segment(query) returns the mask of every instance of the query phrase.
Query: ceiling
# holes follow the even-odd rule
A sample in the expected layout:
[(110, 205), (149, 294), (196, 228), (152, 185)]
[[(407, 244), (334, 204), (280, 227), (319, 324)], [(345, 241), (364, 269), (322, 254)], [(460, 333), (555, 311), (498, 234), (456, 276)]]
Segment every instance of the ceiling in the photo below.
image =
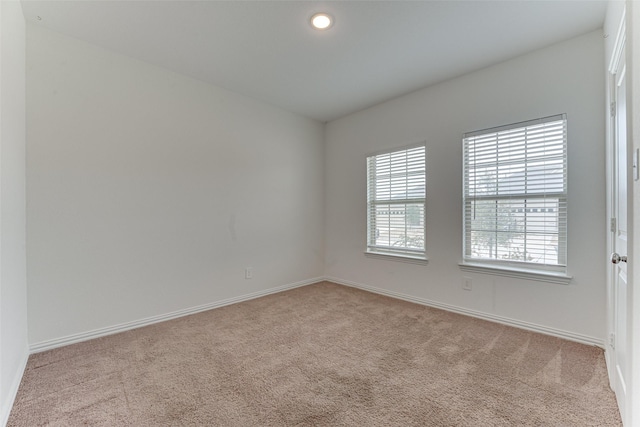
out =
[[(445, 80), (602, 27), (606, 11), (606, 1), (583, 0), (429, 1), (171, 1), (92, 1), (22, 0), (25, 18), (32, 23), (266, 102), (319, 121), (329, 121), (387, 100)], [(311, 28), (308, 20), (315, 12), (330, 12), (336, 19), (330, 30), (318, 31)]]

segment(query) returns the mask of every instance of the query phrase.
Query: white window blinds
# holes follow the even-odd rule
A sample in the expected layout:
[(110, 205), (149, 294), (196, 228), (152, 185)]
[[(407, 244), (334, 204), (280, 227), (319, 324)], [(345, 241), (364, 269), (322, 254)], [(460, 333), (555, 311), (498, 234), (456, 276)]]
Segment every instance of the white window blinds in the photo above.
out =
[(563, 270), (566, 265), (567, 243), (567, 124), (565, 114), (466, 134), (463, 141), (464, 161), (464, 259), (470, 261), (496, 261)]
[(375, 155), (367, 158), (368, 210), (367, 220), (368, 228), (367, 252), (392, 254), (425, 258), (425, 213), (426, 179), (425, 145)]

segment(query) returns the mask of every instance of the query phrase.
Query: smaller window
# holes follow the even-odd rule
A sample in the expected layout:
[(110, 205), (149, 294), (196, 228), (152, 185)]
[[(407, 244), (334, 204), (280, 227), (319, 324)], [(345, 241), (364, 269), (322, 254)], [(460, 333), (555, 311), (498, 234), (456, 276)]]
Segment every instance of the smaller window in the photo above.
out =
[(408, 148), (377, 154), (367, 158), (367, 225), (367, 252), (425, 259), (425, 232), (426, 169), (425, 144)]

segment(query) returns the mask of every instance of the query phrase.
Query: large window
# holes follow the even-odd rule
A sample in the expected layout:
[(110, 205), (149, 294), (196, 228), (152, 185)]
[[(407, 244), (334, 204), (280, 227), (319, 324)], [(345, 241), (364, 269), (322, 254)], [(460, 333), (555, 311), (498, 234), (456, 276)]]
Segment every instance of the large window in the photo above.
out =
[(367, 158), (368, 220), (367, 252), (419, 258), (425, 258), (425, 211), (426, 179), (425, 144), (395, 151), (381, 153)]
[(565, 114), (466, 134), (463, 141), (464, 167), (464, 260), (504, 266), (531, 268), (561, 272), (566, 271), (567, 237), (567, 129)]

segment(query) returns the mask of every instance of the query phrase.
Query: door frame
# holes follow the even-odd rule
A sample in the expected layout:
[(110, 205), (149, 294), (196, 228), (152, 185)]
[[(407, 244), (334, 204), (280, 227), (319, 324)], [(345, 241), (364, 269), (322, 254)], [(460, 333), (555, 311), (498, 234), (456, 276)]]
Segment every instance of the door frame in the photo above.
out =
[[(616, 74), (626, 37), (625, 12), (623, 11), (610, 61), (607, 68), (607, 99), (606, 154), (606, 192), (607, 228), (606, 255), (610, 254), (614, 251), (615, 235), (613, 221), (615, 217), (615, 199), (616, 183), (615, 169), (616, 155), (615, 142), (616, 128), (615, 117), (612, 112), (616, 89)], [(605, 349), (609, 378), (611, 387), (615, 390), (615, 368), (613, 359), (615, 324), (615, 304), (614, 281), (615, 270), (607, 256), (606, 261), (606, 297), (607, 317)]]
[[(614, 177), (616, 119), (610, 110), (615, 100), (616, 78), (622, 53), (626, 49), (627, 101), (627, 148), (627, 199), (628, 239), (627, 255), (630, 262), (627, 269), (628, 283), (627, 308), (627, 359), (630, 363), (627, 367), (627, 389), (625, 405), (626, 413), (622, 414), (624, 426), (640, 425), (640, 419), (637, 406), (633, 404), (637, 395), (640, 384), (636, 381), (640, 364), (634, 360), (635, 349), (640, 343), (633, 340), (633, 325), (638, 322), (640, 307), (636, 301), (640, 293), (632, 291), (637, 284), (634, 279), (634, 246), (638, 237), (634, 231), (634, 212), (638, 212), (637, 216), (640, 220), (640, 210), (634, 208), (634, 192), (638, 191), (634, 186), (633, 165), (634, 140), (632, 116), (633, 93), (631, 80), (633, 65), (632, 50), (627, 37), (629, 10), (625, 7), (619, 25), (607, 71), (607, 123), (606, 146), (607, 230), (607, 254), (613, 253), (615, 235), (611, 221), (614, 216), (615, 186), (615, 175)], [(615, 302), (614, 275), (616, 270), (607, 258), (606, 308), (607, 315), (605, 354), (610, 384), (614, 391), (616, 387), (615, 354), (614, 344), (615, 336)]]
[[(627, 14), (626, 20), (627, 36), (627, 71), (629, 75), (627, 97), (627, 129), (630, 149), (633, 153), (640, 149), (640, 8), (640, 4), (636, 1), (626, 0)], [(637, 334), (640, 329), (640, 290), (638, 280), (632, 280), (628, 292), (628, 311), (630, 332), (628, 342), (630, 356), (628, 398), (627, 402), (628, 412), (626, 421), (628, 426), (640, 426), (640, 373), (640, 339)], [(635, 250), (640, 248), (640, 227), (633, 234), (630, 257), (631, 261), (629, 266), (632, 271), (633, 277), (640, 277), (634, 273), (634, 265), (640, 266), (640, 250)], [(630, 186), (633, 200), (632, 220), (636, 220), (640, 225), (640, 181), (631, 181), (634, 185)]]

